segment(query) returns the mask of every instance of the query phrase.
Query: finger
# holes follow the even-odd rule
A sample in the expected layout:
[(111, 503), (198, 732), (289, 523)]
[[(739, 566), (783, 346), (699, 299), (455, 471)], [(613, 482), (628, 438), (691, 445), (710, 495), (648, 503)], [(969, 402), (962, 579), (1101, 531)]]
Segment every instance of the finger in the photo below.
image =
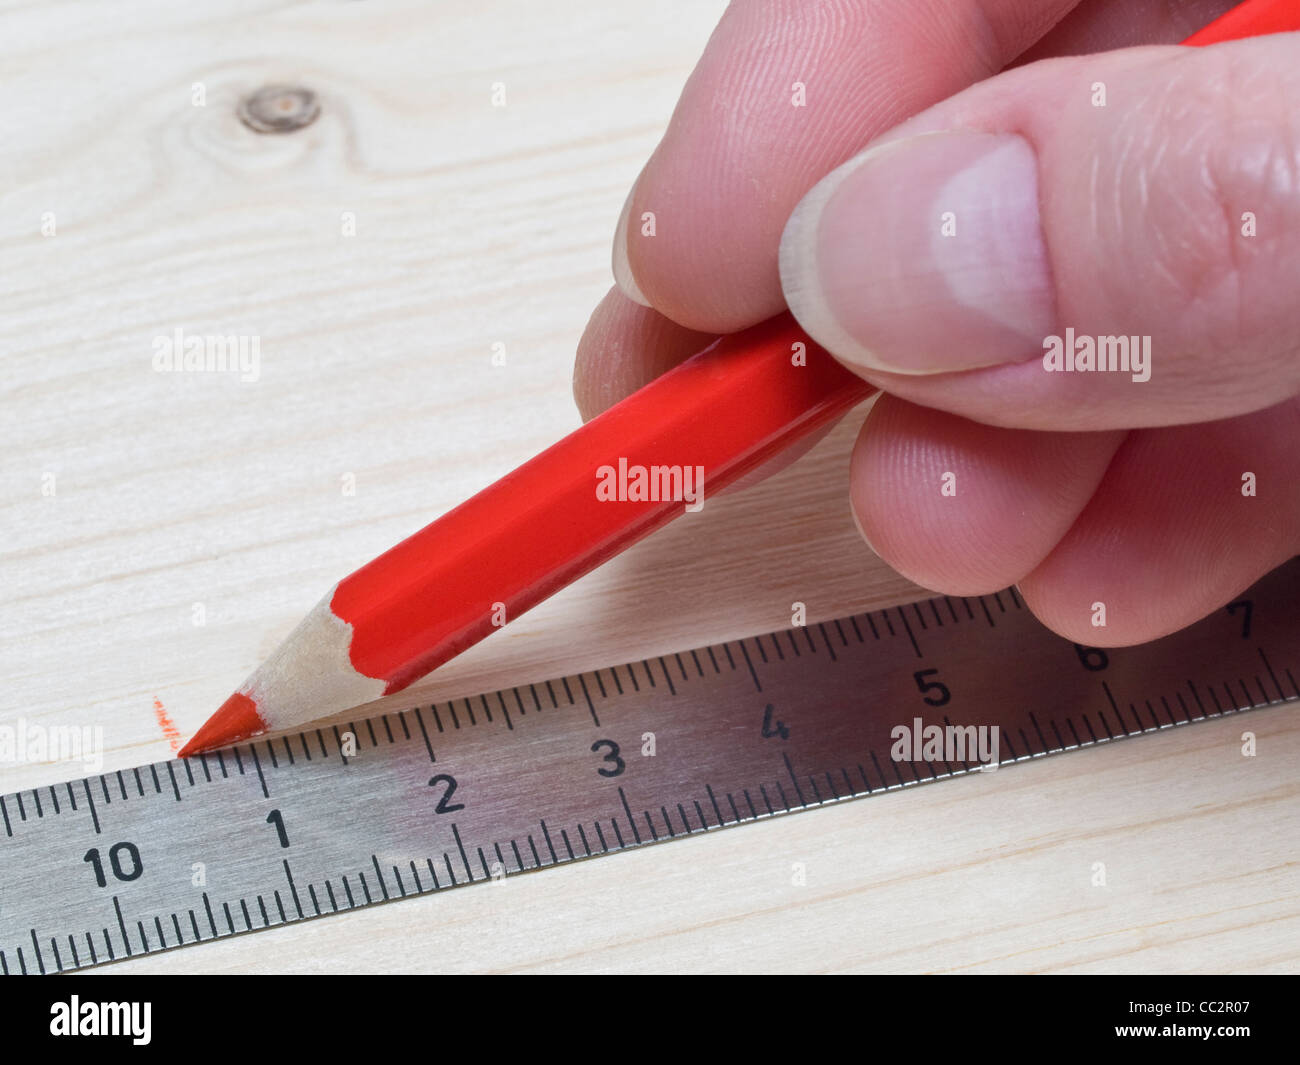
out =
[(1125, 433), (1049, 433), (991, 427), (882, 395), (864, 424), (853, 453), (850, 477), (852, 506), (863, 535), (880, 557), (901, 574), (928, 588), (948, 594), (977, 595), (992, 592), (1019, 581), (1046, 558), (1088, 503)]
[[(1093, 646), (1117, 646), (1153, 640), (1197, 621), (1300, 550), (1300, 506), (1295, 457), (1300, 446), (1300, 399), (1264, 411), (1203, 425), (1131, 432), (1117, 453), (1093, 498), (1051, 554), (1018, 585), (1028, 605), (1041, 620), (1070, 640)], [(1104, 608), (1104, 625), (1096, 625), (1099, 605)]]
[(624, 293), (692, 329), (723, 333), (743, 329), (783, 310), (776, 252), (782, 228), (797, 201), (817, 180), (878, 135), (914, 113), (999, 70), (1042, 34), (1078, 0), (871, 0), (859, 3), (808, 3), (803, 0), (738, 0), (727, 9), (684, 89), (667, 132), (636, 183), (622, 214), (614, 244), (614, 273)]
[[(611, 294), (596, 312), (581, 344), (574, 379), (575, 396), (585, 419), (589, 419), (704, 345), (700, 341), (706, 334), (660, 321), (656, 323), (630, 309), (643, 306), (630, 299), (621, 307)], [(1132, 0), (1088, 0), (1069, 12), (1030, 52), (1040, 55), (1047, 40), (1063, 52), (1096, 50), (1082, 43), (1101, 40), (1104, 32), (1106, 46), (1180, 40), (1193, 28), (1206, 23), (1231, 4), (1231, 0), (1166, 0), (1162, 3), (1133, 5)], [(627, 278), (626, 239), (615, 240), (615, 257), (622, 262), (617, 272)], [(727, 56), (721, 46), (707, 50), (701, 63), (721, 64)], [(776, 239), (760, 253), (775, 265)], [(625, 217), (620, 219), (618, 230), (623, 234)], [(719, 208), (727, 211), (728, 201), (722, 199)], [(1028, 28), (1020, 37), (1032, 37)], [(626, 217), (631, 197), (623, 210)]]
[[(997, 424), (1039, 428), (1093, 429), (1195, 422), (1259, 409), (1300, 391), (1300, 308), (1293, 281), (1300, 270), (1300, 117), (1288, 103), (1300, 93), (1300, 35), (1286, 34), (1201, 49), (1151, 48), (1040, 63), (990, 79), (908, 122), (823, 181), (798, 207), (783, 237), (782, 275), (792, 311), (815, 339), (883, 387), (921, 403)], [(1096, 371), (1100, 351), (1113, 372)], [(903, 375), (942, 375), (909, 382)], [(1093, 362), (1074, 362), (1091, 349)]]

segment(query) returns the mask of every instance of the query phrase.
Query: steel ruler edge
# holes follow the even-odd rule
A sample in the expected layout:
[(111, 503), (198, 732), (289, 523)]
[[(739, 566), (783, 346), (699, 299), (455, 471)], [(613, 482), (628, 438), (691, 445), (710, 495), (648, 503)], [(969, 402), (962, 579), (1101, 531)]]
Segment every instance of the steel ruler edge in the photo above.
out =
[(997, 728), (999, 767), (1300, 699), (1300, 559), (1293, 559), (1210, 617), (1164, 639), (1136, 647), (1101, 650), (1072, 644), (1041, 627), (1012, 590), (974, 598), (944, 596), (484, 694), (266, 738), (192, 759), (158, 762), (0, 796), (0, 974), (63, 972), (256, 931), (561, 864), (980, 771), (976, 758), (891, 757), (899, 730)]

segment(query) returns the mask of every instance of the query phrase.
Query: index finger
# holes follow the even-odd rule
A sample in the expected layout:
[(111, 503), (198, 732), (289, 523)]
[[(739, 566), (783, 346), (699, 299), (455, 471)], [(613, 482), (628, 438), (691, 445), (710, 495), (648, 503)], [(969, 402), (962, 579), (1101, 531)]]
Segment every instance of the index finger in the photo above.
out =
[(684, 89), (667, 132), (641, 174), (624, 209), (615, 244), (615, 276), (625, 293), (687, 328), (716, 334), (740, 330), (777, 313), (784, 307), (776, 258), (782, 229), (795, 205), (820, 178), (856, 153), (869, 140), (921, 110), (1002, 69), (1076, 6), (1077, 0), (879, 0), (851, 4), (797, 0), (736, 0), (726, 11)]

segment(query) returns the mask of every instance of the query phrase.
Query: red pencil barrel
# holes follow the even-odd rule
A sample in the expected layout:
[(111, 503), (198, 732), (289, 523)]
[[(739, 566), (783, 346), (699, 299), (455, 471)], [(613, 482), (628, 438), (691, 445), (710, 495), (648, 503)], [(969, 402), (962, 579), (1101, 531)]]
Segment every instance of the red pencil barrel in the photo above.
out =
[(1183, 45), (1202, 46), (1238, 39), (1300, 30), (1300, 0), (1246, 0), (1186, 39)]
[[(353, 626), (351, 662), (361, 674), (386, 680), (389, 692), (401, 689), (655, 529), (685, 512), (703, 471), (703, 501), (800, 438), (835, 419), (875, 390), (842, 367), (804, 334), (787, 314), (746, 331), (723, 339), (618, 404), (339, 583), (332, 601), (333, 612)], [(636, 498), (639, 489), (660, 498)]]

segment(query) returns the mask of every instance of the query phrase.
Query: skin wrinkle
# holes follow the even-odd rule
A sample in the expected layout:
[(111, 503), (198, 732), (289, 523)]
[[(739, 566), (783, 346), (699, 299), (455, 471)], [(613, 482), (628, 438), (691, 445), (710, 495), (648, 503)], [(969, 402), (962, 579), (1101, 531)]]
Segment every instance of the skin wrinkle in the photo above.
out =
[[(1118, 134), (1112, 142), (1118, 146), (1118, 152), (1111, 156), (1097, 155), (1095, 165), (1103, 185), (1093, 189), (1094, 204), (1105, 204), (1107, 208), (1096, 213), (1097, 225), (1092, 234), (1092, 245), (1105, 260), (1122, 250), (1125, 232), (1129, 229), (1134, 212), (1126, 210), (1125, 186), (1129, 171), (1133, 170), (1138, 192), (1137, 219), (1150, 218), (1149, 188), (1142, 156), (1146, 145), (1148, 125), (1144, 118), (1146, 102), (1143, 98), (1133, 108), (1122, 111), (1119, 118)], [(1156, 268), (1167, 275), (1164, 265), (1168, 257), (1164, 244), (1164, 235), (1159, 227), (1154, 227), (1148, 235), (1157, 242), (1157, 254), (1153, 257)], [(1112, 275), (1105, 268), (1106, 262), (1096, 262), (1098, 277), (1105, 279)], [(1103, 281), (1103, 285), (1110, 296), (1112, 286)], [(1120, 302), (1126, 294), (1120, 292)]]
[[(1215, 159), (1217, 154), (1211, 142), (1202, 156), (1202, 180), (1209, 191), (1210, 198), (1218, 206), (1223, 244), (1218, 260), (1220, 268), (1216, 274), (1212, 268), (1206, 272), (1216, 281), (1214, 299), (1220, 303), (1225, 298), (1230, 300), (1232, 308), (1232, 337), (1213, 336), (1209, 338), (1217, 342), (1217, 346), (1226, 346), (1244, 339), (1247, 334), (1244, 300), (1244, 271), (1246, 264), (1239, 251), (1237, 213), (1232, 202), (1231, 177), (1226, 180), (1216, 172)], [(1221, 291), (1226, 284), (1232, 291), (1225, 293)], [(1229, 165), (1236, 169), (1241, 164), (1234, 162)]]
[[(1245, 277), (1253, 259), (1277, 253), (1277, 234), (1293, 227), (1298, 220), (1293, 206), (1300, 191), (1300, 148), (1293, 123), (1285, 126), (1282, 132), (1287, 141), (1279, 143), (1276, 128), (1259, 127), (1256, 110), (1239, 102), (1291, 96), (1291, 84), (1277, 85), (1271, 71), (1250, 69), (1234, 61), (1224, 62), (1228, 113), (1218, 115), (1218, 123), (1229, 128), (1232, 134), (1211, 139), (1204, 156), (1204, 181), (1221, 210), (1226, 246), (1221, 260), (1234, 287), (1231, 297), (1235, 310), (1236, 340), (1250, 336), (1245, 313)], [(1239, 238), (1242, 209), (1251, 209), (1252, 202), (1276, 209), (1275, 217), (1266, 222), (1247, 250)], [(1247, 190), (1258, 188), (1258, 194), (1239, 191), (1243, 183)], [(1280, 227), (1276, 214), (1283, 214)], [(1263, 159), (1257, 158), (1262, 147)]]
[(1088, 199), (1089, 219), (1089, 232), (1095, 240), (1100, 231), (1100, 226), (1098, 186), (1100, 178), (1100, 158), (1094, 154), (1089, 161), (1089, 195)]
[[(1205, 302), (1229, 256), (1233, 240), (1231, 227), (1217, 226), (1217, 238), (1210, 237), (1198, 193), (1209, 190), (1208, 158), (1214, 137), (1210, 135), (1211, 123), (1192, 121), (1190, 138), (1179, 143), (1172, 153), (1175, 161), (1171, 168), (1174, 173), (1196, 171), (1200, 177), (1200, 188), (1194, 183), (1179, 183), (1173, 187), (1182, 192), (1182, 200), (1175, 202), (1181, 216), (1191, 222), (1179, 231), (1169, 227), (1158, 227), (1161, 257), (1158, 262), (1174, 289), (1190, 307)], [(1155, 126), (1160, 160), (1164, 160), (1168, 139), (1165, 122), (1187, 134), (1189, 108), (1172, 84), (1165, 89), (1155, 113), (1158, 117)], [(1190, 277), (1181, 270), (1188, 265), (1201, 267)], [(1219, 200), (1218, 220), (1223, 221), (1222, 204)], [(1211, 112), (1221, 105), (1208, 101)], [(1185, 79), (1180, 79), (1186, 92)]]
[[(1185, 120), (1190, 113), (1209, 117), (1191, 122), (1192, 137), (1179, 145), (1173, 170), (1196, 170), (1200, 184), (1185, 185), (1187, 202), (1181, 214), (1196, 221), (1184, 228), (1185, 239), (1171, 246), (1164, 244), (1161, 264), (1188, 308), (1217, 308), (1218, 314), (1204, 311), (1211, 322), (1230, 320), (1236, 325), (1232, 335), (1215, 334), (1211, 339), (1216, 347), (1232, 346), (1247, 336), (1244, 302), (1248, 261), (1242, 257), (1239, 203), (1286, 204), (1296, 195), (1296, 181), (1284, 189), (1272, 188), (1249, 149), (1251, 139), (1242, 126), (1256, 110), (1251, 104), (1286, 94), (1287, 84), (1259, 86), (1241, 64), (1229, 58), (1220, 62), (1211, 82), (1217, 91), (1209, 94), (1203, 86), (1192, 95), (1171, 85), (1160, 107), (1172, 128), (1186, 128)], [(1151, 170), (1157, 174), (1164, 159), (1168, 140), (1162, 137)], [(1276, 152), (1276, 130), (1270, 130), (1266, 143)], [(1223, 300), (1231, 300), (1232, 314), (1222, 314)], [(1166, 122), (1158, 122), (1157, 129), (1166, 129)], [(1156, 227), (1163, 237), (1165, 227)]]
[[(1231, 61), (1220, 64), (1223, 74), (1212, 79), (1217, 91), (1211, 94), (1200, 88), (1196, 107), (1184, 99), (1168, 105), (1170, 122), (1180, 122), (1192, 113), (1209, 115), (1210, 121), (1192, 122), (1193, 137), (1179, 146), (1180, 155), (1195, 159), (1195, 168), (1200, 177), (1200, 189), (1188, 185), (1189, 198), (1202, 190), (1217, 213), (1212, 216), (1200, 209), (1204, 204), (1192, 198), (1184, 214), (1217, 222), (1218, 239), (1189, 240), (1169, 250), (1168, 262), (1202, 263), (1203, 269), (1191, 278), (1180, 277), (1176, 267), (1171, 267), (1174, 281), (1190, 305), (1198, 305), (1217, 298), (1225, 280), (1233, 285), (1238, 327), (1235, 336), (1222, 338), (1219, 343), (1231, 343), (1245, 335), (1241, 301), (1243, 261), (1240, 256), (1239, 214), (1233, 206), (1234, 194), (1242, 185), (1258, 184), (1258, 176), (1248, 174), (1242, 149), (1241, 122), (1252, 110), (1242, 102), (1267, 98), (1247, 86), (1235, 73), (1239, 65)], [(1260, 195), (1244, 197), (1267, 204), (1284, 202), (1282, 196), (1272, 196), (1262, 188)], [(1164, 142), (1152, 170), (1164, 158)], [(1189, 238), (1203, 232), (1189, 226)]]
[[(1268, 183), (1271, 189), (1267, 201), (1291, 206), (1291, 216), (1287, 221), (1287, 229), (1293, 229), (1300, 221), (1294, 206), (1300, 198), (1300, 143), (1289, 141), (1283, 151), (1276, 138), (1265, 135), (1265, 169), (1270, 176)], [(1259, 259), (1278, 254), (1281, 228), (1273, 224), (1266, 233), (1253, 238), (1261, 243), (1252, 247), (1250, 254)], [(1245, 315), (1245, 301), (1238, 296), (1238, 335), (1246, 335)], [(1233, 257), (1243, 270), (1246, 265), (1241, 255), (1246, 250), (1234, 242)], [(1293, 131), (1288, 130), (1288, 135), (1293, 135)]]

